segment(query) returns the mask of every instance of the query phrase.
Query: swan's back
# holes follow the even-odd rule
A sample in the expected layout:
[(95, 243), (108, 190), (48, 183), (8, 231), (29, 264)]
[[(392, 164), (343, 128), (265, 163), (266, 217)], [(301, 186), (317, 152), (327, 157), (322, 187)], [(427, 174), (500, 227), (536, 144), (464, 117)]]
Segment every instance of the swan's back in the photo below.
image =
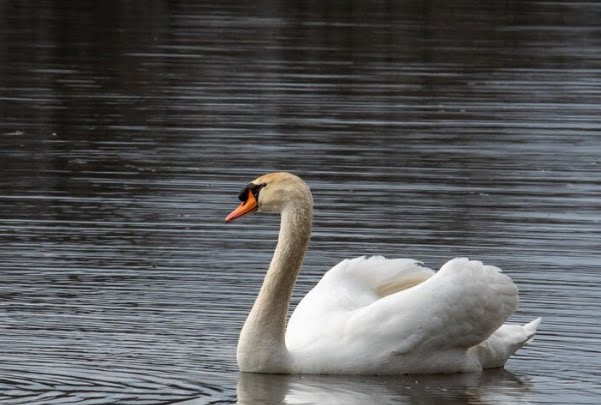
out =
[[(422, 266), (420, 262), (409, 259), (387, 259), (381, 256), (363, 257), (348, 259), (342, 261), (326, 273), (309, 295), (317, 295), (330, 301), (328, 305), (348, 309), (355, 309), (366, 306), (391, 293), (389, 286), (399, 286), (405, 284), (409, 287), (416, 280), (424, 281), (436, 273), (432, 270)], [(300, 305), (316, 305), (312, 300), (305, 298)], [(322, 306), (314, 309), (318, 311), (323, 310)]]
[(482, 367), (476, 353), (468, 350), (487, 340), (517, 308), (518, 301), (517, 290), (513, 282), (496, 267), (484, 266), (481, 262), (464, 259), (455, 259), (448, 262), (436, 273), (415, 261), (407, 259), (388, 260), (381, 257), (361, 258), (343, 261), (329, 271), (318, 284), (300, 303), (291, 317), (286, 335), (286, 343), (293, 358), (293, 366), (301, 372), (336, 373), (454, 372), (475, 370)]

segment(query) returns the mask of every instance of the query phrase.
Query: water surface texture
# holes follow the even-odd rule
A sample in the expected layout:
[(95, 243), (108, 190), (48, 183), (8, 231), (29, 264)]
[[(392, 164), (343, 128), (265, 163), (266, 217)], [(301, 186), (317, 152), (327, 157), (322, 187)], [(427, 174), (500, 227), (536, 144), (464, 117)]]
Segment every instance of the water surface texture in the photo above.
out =
[[(599, 403), (601, 396), (601, 67), (601, 2), (479, 1), (418, 1), (388, 2), (136, 2), (0, 2), (0, 404), (160, 404), (173, 403), (310, 404), (398, 404)], [(508, 362), (506, 369), (466, 376), (366, 377), (238, 375), (235, 354), (238, 333), (261, 283), (277, 237), (278, 218), (258, 215), (226, 225), (223, 217), (236, 206), (240, 187), (261, 174), (272, 170), (288, 170), (303, 176), (313, 189), (316, 207), (313, 239), (294, 296), (292, 308), (326, 271), (343, 258), (375, 254), (419, 259), (435, 269), (454, 256), (466, 256), (502, 267), (521, 288), (521, 305), (513, 320), (519, 323), (544, 316), (537, 339)]]

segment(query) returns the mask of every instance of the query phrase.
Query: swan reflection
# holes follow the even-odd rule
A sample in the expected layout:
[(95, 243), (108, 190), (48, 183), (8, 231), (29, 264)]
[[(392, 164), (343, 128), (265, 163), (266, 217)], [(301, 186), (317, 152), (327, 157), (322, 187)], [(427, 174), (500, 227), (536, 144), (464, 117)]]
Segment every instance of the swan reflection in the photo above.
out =
[(336, 405), (393, 404), (462, 404), (471, 403), (490, 404), (523, 402), (529, 396), (529, 384), (503, 369), (498, 369), (472, 374), (435, 375), (423, 376), (335, 376), (313, 375), (280, 375), (241, 373), (237, 384), (238, 404), (243, 405), (274, 404), (323, 404)]

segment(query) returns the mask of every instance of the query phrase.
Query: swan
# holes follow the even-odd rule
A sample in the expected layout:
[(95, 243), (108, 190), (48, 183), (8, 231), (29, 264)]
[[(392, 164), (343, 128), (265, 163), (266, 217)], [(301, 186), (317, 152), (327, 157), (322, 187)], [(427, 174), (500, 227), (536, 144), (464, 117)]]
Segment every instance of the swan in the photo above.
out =
[(313, 289), (302, 299), (286, 324), (289, 302), (311, 236), (313, 203), (310, 189), (302, 179), (291, 173), (277, 172), (264, 175), (251, 182), (239, 193), (240, 205), (226, 217), (226, 223), (255, 212), (282, 215), (277, 245), (260, 291), (241, 331), (237, 349), (237, 361), (241, 372), (295, 374), (418, 374), (478, 372), (483, 369), (501, 367), (514, 352), (532, 340), (541, 318), (524, 325), (504, 324), (518, 306), (518, 291), (511, 279), (498, 268), (463, 258), (452, 259), (435, 272), (412, 259), (388, 259), (377, 256), (344, 260), (328, 271)]

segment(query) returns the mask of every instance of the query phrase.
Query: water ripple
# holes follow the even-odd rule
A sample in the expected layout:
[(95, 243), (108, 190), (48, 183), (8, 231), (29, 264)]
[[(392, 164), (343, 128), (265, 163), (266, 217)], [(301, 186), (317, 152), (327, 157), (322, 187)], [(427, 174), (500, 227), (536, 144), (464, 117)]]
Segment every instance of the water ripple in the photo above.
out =
[[(0, 264), (0, 404), (58, 403), (97, 404), (232, 403), (363, 403), (365, 399), (399, 403), (596, 403), (601, 394), (599, 305), (601, 132), (599, 28), (601, 9), (595, 2), (454, 2), (439, 4), (373, 2), (343, 7), (330, 4), (259, 6), (228, 0), (217, 4), (186, 1), (112, 5), (0, 2)], [(234, 352), (239, 330), (258, 290), (277, 235), (277, 218), (260, 216), (227, 227), (222, 220), (235, 204), (239, 188), (263, 172), (284, 169), (301, 174), (312, 187), (316, 207), (313, 239), (293, 299), (293, 306), (339, 259), (367, 254), (418, 258), (434, 269), (453, 256), (470, 256), (501, 266), (519, 285), (522, 300), (514, 321), (545, 317), (534, 343), (511, 359), (506, 372), (460, 377), (379, 378), (238, 376)]]

